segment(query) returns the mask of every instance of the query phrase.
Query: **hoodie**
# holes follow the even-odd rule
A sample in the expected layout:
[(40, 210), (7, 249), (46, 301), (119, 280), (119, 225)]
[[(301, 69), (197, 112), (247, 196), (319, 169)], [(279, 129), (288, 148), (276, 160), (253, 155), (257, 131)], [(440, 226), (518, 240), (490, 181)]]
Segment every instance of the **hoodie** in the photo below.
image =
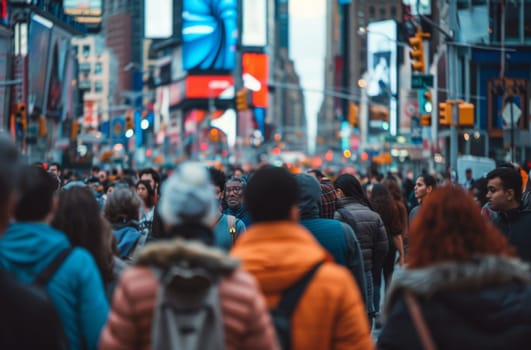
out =
[(335, 219), (320, 218), (320, 208), (322, 199), (321, 194), (321, 186), (313, 176), (306, 174), (297, 174), (295, 178), (299, 186), (299, 200), (298, 204), (300, 219), (300, 224), (307, 228), (317, 240), (333, 257), (337, 263), (348, 268), (358, 284), (366, 301), (365, 289), (366, 291), (365, 275), (363, 263), (363, 257), (358, 240), (350, 226)]
[[(101, 277), (94, 260), (90, 254), (83, 248), (75, 248), (66, 259), (49, 281), (46, 289), (59, 314), (67, 338), (70, 344), (69, 349), (82, 349), (81, 340), (85, 340), (85, 349), (96, 349), (99, 336), (105, 322), (109, 309)], [(0, 267), (10, 272), (21, 284), (31, 284), (34, 280), (53, 260), (60, 252), (70, 246), (68, 239), (63, 233), (43, 223), (15, 223), (10, 226), (0, 238)]]

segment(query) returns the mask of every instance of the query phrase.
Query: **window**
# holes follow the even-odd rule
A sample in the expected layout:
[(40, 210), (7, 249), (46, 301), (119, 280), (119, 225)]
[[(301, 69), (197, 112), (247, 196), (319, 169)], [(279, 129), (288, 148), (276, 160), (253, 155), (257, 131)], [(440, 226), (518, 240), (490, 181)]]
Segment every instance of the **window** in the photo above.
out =
[(95, 65), (94, 74), (98, 75), (102, 73), (102, 64), (101, 62), (97, 62)]
[(82, 52), (84, 56), (89, 56), (90, 54), (90, 45), (83, 45), (83, 47)]
[(527, 1), (526, 1), (524, 5), (524, 18), (526, 19), (524, 22), (524, 37), (527, 41), (531, 39), (531, 2)]
[(396, 18), (397, 16), (397, 11), (396, 6), (391, 6), (390, 9), (390, 13), (392, 18)]
[(101, 93), (103, 90), (103, 86), (101, 81), (95, 81), (94, 88), (94, 92), (99, 93)]

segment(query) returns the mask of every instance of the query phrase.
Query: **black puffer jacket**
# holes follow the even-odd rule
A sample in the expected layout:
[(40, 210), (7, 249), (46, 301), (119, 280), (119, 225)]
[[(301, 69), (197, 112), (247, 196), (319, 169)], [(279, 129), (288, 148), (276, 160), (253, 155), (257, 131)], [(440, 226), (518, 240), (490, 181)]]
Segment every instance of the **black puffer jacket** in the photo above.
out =
[(531, 284), (528, 265), (517, 259), (504, 258), (493, 256), (483, 256), (468, 262), (448, 262), (421, 269), (397, 271), (390, 287), (384, 309), (385, 323), (378, 341), (378, 349), (423, 349), (403, 296), (405, 291), (412, 293), (420, 306), (421, 312), (437, 349), (527, 349), (531, 343)]
[(337, 200), (337, 209), (334, 215), (334, 219), (338, 219), (349, 224), (358, 238), (363, 255), (365, 271), (370, 271), (375, 272), (380, 271), (389, 248), (387, 234), (383, 222), (378, 213), (363, 205), (353, 198), (347, 197)]

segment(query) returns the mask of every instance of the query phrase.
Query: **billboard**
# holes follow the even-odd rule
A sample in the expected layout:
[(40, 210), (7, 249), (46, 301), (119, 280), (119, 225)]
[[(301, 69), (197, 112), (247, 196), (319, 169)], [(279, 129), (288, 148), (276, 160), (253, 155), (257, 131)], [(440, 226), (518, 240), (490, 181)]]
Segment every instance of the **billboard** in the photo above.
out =
[(241, 45), (245, 48), (264, 48), (267, 44), (267, 0), (242, 0), (242, 26), (243, 24), (242, 32)]
[(47, 70), (42, 67), (48, 67), (49, 47), (49, 42), (53, 23), (43, 17), (36, 14), (32, 14), (30, 23), (29, 34), (29, 45), (28, 52), (29, 56), (28, 71), (28, 111), (31, 113), (35, 107), (42, 112), (45, 104), (44, 100), (45, 96)]
[(253, 53), (243, 53), (242, 58), (242, 70), (244, 81), (253, 79), (252, 80), (257, 83), (255, 89), (253, 89), (252, 98), (252, 103), (254, 107), (267, 108), (268, 106), (268, 92), (269, 62), (267, 54)]
[(237, 0), (212, 1), (210, 0), (184, 0), (183, 5), (182, 19), (183, 59), (183, 68), (186, 70), (231, 70), (235, 68), (237, 39), (238, 31), (238, 15)]
[(73, 16), (88, 17), (96, 17), (102, 15), (102, 0), (63, 0), (63, 6), (65, 14)]
[(144, 34), (145, 38), (156, 39), (162, 39), (171, 37), (173, 34), (173, 0), (145, 0)]
[(369, 23), (367, 34), (367, 66), (368, 72), (367, 93), (371, 98), (372, 102), (379, 105), (387, 106), (389, 109), (390, 132), (393, 136), (397, 131), (397, 98), (398, 84), (397, 37), (397, 24), (395, 20), (387, 20), (383, 21)]
[(69, 64), (68, 60), (74, 59), (70, 53), (71, 35), (58, 27), (54, 26), (51, 32), (51, 37), (49, 50), (48, 67), (49, 71), (48, 73), (45, 94), (45, 99), (46, 103), (43, 111), (47, 117), (62, 118), (65, 107), (65, 100), (68, 96), (63, 92), (67, 83), (65, 77)]

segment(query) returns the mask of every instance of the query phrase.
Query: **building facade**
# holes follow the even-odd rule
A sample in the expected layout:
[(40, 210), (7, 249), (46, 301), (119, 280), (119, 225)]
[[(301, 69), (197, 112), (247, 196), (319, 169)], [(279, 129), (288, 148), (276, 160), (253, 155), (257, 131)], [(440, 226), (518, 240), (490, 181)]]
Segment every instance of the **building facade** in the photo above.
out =
[(83, 96), (84, 104), (84, 124), (87, 126), (96, 126), (105, 121), (109, 120), (113, 107), (117, 101), (118, 82), (115, 77), (118, 75), (119, 68), (119, 64), (117, 59), (111, 51), (105, 47), (105, 41), (102, 36), (94, 35), (90, 35), (85, 37), (77, 37), (73, 39), (73, 46), (78, 58), (79, 80), (79, 88), (84, 92)]

